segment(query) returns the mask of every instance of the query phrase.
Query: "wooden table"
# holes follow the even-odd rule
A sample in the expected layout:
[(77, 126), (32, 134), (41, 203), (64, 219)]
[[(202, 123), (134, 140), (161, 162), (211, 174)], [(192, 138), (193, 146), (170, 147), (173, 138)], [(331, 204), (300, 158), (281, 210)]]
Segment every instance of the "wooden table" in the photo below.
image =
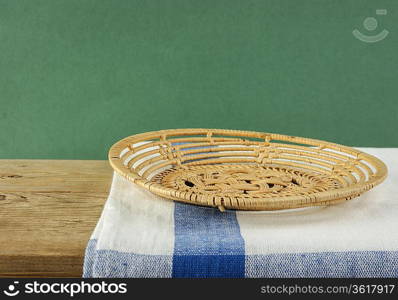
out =
[(0, 276), (47, 277), (79, 277), (82, 273), (83, 258), (86, 244), (99, 218), (111, 184), (112, 170), (107, 161), (47, 160), (0, 160)]

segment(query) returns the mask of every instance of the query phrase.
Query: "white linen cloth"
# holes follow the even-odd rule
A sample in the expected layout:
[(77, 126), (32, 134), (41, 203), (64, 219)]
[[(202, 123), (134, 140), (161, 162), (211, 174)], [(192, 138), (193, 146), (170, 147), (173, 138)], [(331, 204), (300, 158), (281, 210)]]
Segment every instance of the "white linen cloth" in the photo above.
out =
[(87, 246), (83, 276), (88, 277), (398, 277), (398, 148), (358, 148), (361, 150), (376, 156), (385, 162), (389, 170), (389, 174), (385, 182), (359, 197), (334, 206), (270, 212), (246, 212), (242, 211), (221, 213), (217, 209), (200, 207), (162, 199), (128, 181), (119, 175), (114, 174), (111, 191), (98, 224)]

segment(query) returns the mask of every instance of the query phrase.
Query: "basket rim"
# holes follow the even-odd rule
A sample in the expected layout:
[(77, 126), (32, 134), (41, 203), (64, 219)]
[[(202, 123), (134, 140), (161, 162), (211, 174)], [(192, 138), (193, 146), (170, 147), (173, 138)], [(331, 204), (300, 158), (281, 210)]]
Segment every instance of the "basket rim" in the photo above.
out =
[[(251, 210), (275, 210), (335, 204), (355, 197), (370, 189), (384, 181), (388, 173), (387, 167), (383, 161), (372, 155), (351, 147), (335, 143), (322, 140), (281, 134), (264, 132), (242, 130), (224, 129), (190, 128), (185, 128), (181, 129), (167, 129), (136, 134), (123, 138), (112, 145), (108, 153), (108, 159), (112, 168), (116, 172), (130, 181), (162, 197), (178, 201), (192, 204), (201, 205), (183, 197), (183, 193), (171, 188), (169, 188), (140, 176), (134, 169), (128, 168), (123, 164), (120, 153), (130, 145), (138, 142), (144, 140), (158, 139), (159, 137), (176, 136), (203, 135), (207, 133), (238, 137), (244, 138), (249, 136), (253, 138), (274, 140), (305, 144), (315, 144), (323, 147), (329, 149), (356, 156), (357, 159), (366, 161), (374, 167), (375, 173), (368, 178), (368, 180), (362, 183), (357, 183), (344, 187), (333, 190), (334, 194), (330, 191), (316, 192), (309, 195), (298, 195), (282, 196), (270, 198), (255, 198), (259, 201), (263, 200), (269, 203), (263, 207), (257, 206), (254, 208), (249, 206), (235, 207), (231, 207), (220, 205), (206, 205), (209, 206), (218, 207), (222, 210), (226, 209)], [(195, 198), (206, 197), (197, 193)], [(286, 203), (290, 204), (286, 208)]]

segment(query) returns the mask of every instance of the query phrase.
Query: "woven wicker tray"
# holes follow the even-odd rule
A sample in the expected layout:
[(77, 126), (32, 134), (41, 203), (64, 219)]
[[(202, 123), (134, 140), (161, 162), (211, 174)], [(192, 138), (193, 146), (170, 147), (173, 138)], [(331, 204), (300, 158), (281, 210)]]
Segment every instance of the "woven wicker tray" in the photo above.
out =
[(113, 145), (109, 152), (109, 159), (114, 170), (136, 184), (156, 194), (166, 198), (198, 205), (217, 207), (221, 210), (227, 209), (248, 210), (272, 210), (329, 205), (352, 199), (383, 181), (387, 175), (387, 169), (384, 163), (375, 157), (352, 148), (319, 140), (268, 133), (232, 130), (212, 129), (175, 129), (150, 132), (127, 137)]

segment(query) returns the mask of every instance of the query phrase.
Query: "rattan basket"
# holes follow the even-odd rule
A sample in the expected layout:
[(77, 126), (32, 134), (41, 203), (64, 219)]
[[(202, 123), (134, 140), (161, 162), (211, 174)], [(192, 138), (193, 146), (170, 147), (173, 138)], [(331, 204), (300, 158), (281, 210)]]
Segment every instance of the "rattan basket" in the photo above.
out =
[(108, 157), (114, 170), (132, 182), (156, 194), (166, 198), (198, 205), (217, 207), (221, 210), (229, 209), (246, 210), (274, 210), (329, 205), (352, 199), (383, 181), (387, 175), (387, 167), (378, 158), (349, 147), (319, 140), (268, 133), (232, 130), (212, 129), (176, 129), (157, 131), (134, 135), (121, 140), (111, 147)]

